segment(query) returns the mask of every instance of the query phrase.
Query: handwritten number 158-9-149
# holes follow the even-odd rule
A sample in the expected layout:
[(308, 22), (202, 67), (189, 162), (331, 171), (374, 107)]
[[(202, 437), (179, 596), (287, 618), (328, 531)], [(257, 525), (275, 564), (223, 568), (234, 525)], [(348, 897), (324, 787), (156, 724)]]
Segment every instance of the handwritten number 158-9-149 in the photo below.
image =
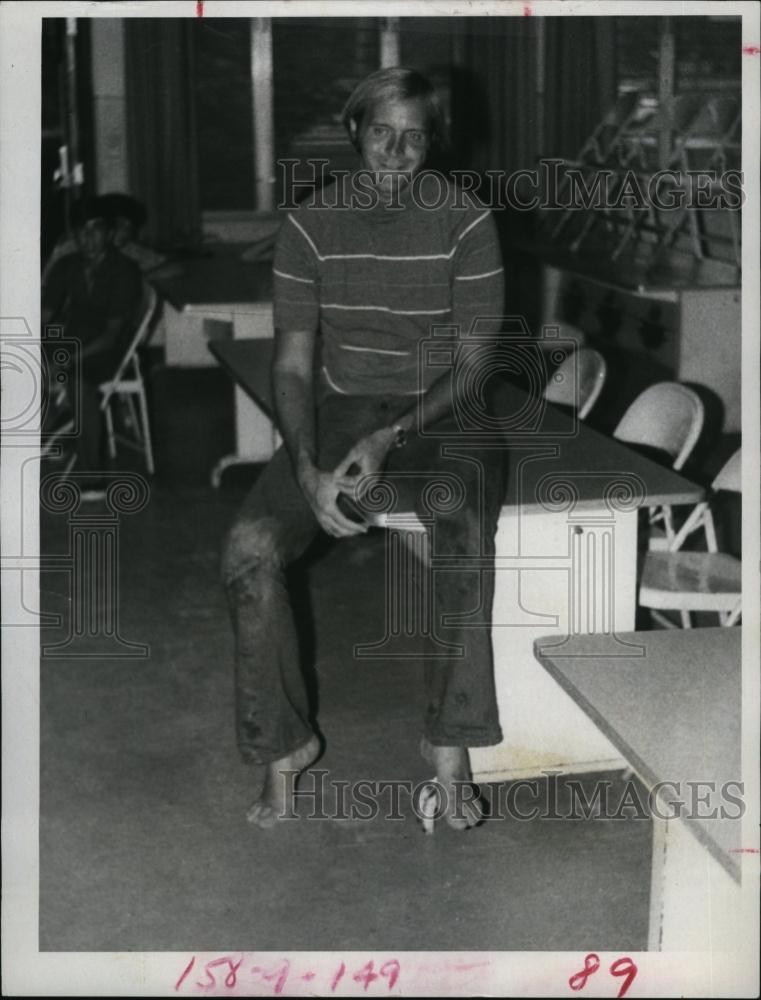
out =
[[(243, 958), (235, 960), (229, 956), (223, 956), (206, 962), (203, 966), (203, 979), (189, 979), (196, 962), (194, 955), (184, 969), (175, 984), (174, 989), (178, 992), (184, 983), (186, 988), (194, 986), (199, 990), (209, 992), (223, 988), (234, 989), (238, 984), (239, 978), (250, 977), (249, 982), (268, 983), (275, 995), (281, 995), (291, 977), (310, 983), (318, 975), (311, 969), (301, 973), (292, 971), (290, 960), (286, 959), (271, 968), (254, 964), (242, 970)], [(354, 972), (349, 972), (344, 961), (337, 966), (329, 982), (330, 992), (335, 992), (342, 980), (348, 975), (350, 981), (361, 984), (365, 993), (376, 982), (385, 983), (388, 989), (393, 989), (399, 978), (401, 967), (398, 960), (392, 959), (382, 963), (376, 973), (374, 960), (370, 960)]]

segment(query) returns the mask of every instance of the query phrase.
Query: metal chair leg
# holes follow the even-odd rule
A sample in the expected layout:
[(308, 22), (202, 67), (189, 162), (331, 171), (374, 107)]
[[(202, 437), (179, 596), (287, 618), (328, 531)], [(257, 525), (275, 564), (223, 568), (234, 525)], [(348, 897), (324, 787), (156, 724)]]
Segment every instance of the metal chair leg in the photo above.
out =
[(114, 431), (113, 418), (111, 411), (111, 402), (109, 399), (104, 409), (104, 414), (107, 428), (108, 446), (109, 455), (112, 460), (115, 460), (116, 456), (116, 447)]
[(138, 437), (141, 432), (140, 426), (132, 395), (132, 393), (126, 393), (124, 397), (126, 401), (132, 428)]
[(659, 611), (651, 608), (650, 611), (651, 618), (666, 628), (673, 629), (679, 627), (665, 615)]
[(142, 421), (142, 427), (143, 441), (148, 472), (153, 475), (155, 470), (149, 419), (147, 401), (144, 388), (141, 383), (139, 394), (139, 402)]
[(742, 604), (741, 599), (732, 610), (726, 613), (725, 619), (722, 624), (726, 626), (734, 626), (740, 619), (742, 612)]

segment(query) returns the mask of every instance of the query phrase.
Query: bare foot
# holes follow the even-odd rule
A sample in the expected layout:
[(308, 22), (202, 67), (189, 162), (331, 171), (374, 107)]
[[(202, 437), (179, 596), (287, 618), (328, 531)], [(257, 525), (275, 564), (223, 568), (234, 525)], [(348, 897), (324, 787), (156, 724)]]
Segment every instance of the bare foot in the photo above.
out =
[(483, 818), (483, 810), (471, 784), (472, 776), (467, 748), (463, 747), (442, 747), (433, 745), (423, 738), (420, 747), (422, 756), (434, 766), (437, 780), (447, 795), (447, 805), (445, 817), (447, 824), (454, 829), (465, 830), (477, 825)]
[(246, 817), (248, 822), (263, 829), (273, 828), (280, 817), (284, 816), (290, 803), (288, 799), (288, 788), (292, 793), (296, 782), (288, 782), (282, 772), (295, 771), (302, 771), (315, 761), (320, 752), (320, 742), (314, 734), (307, 743), (290, 754), (267, 765), (264, 785), (260, 797), (250, 806)]

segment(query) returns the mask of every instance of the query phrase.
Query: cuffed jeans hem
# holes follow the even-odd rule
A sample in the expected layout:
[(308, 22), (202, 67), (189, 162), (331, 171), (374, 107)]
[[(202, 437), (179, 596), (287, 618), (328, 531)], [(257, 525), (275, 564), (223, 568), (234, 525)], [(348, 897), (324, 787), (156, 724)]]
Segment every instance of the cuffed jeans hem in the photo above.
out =
[(262, 751), (252, 747), (242, 744), (238, 744), (238, 750), (243, 763), (249, 765), (265, 765), (280, 760), (285, 757), (295, 753), (308, 744), (316, 734), (312, 730), (308, 735), (291, 748), (280, 751)]
[(425, 733), (425, 738), (431, 745), (441, 747), (456, 747), (479, 748), (499, 745), (504, 740), (500, 729), (485, 734), (481, 729), (477, 732), (462, 732), (445, 734), (428, 732)]

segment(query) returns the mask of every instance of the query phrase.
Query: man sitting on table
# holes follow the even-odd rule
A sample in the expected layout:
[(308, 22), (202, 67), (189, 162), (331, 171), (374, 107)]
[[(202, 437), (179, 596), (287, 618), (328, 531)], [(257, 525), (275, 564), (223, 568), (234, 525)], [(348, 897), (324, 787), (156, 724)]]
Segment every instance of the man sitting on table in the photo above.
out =
[[(59, 259), (51, 269), (42, 287), (42, 311), (43, 336), (49, 324), (62, 324), (65, 337), (79, 341), (81, 370), (68, 372), (71, 388), (67, 404), (71, 408), (80, 405), (81, 429), (78, 445), (78, 471), (95, 472), (101, 470), (102, 422), (98, 385), (114, 375), (135, 331), (142, 294), (142, 279), (137, 266), (113, 247), (113, 221), (99, 198), (74, 203), (71, 221), (78, 250)], [(55, 340), (42, 341), (49, 359), (55, 351)], [(50, 364), (50, 371), (55, 374), (55, 364)]]
[[(288, 214), (278, 239), (275, 258), (275, 354), (273, 378), (277, 414), (284, 442), (245, 501), (227, 541), (222, 567), (236, 638), (237, 739), (244, 760), (267, 766), (264, 789), (247, 813), (250, 823), (272, 827), (288, 805), (282, 772), (303, 770), (318, 757), (320, 746), (310, 720), (294, 622), (284, 575), (286, 566), (303, 553), (320, 529), (340, 539), (368, 530), (338, 509), (339, 493), (357, 496), (371, 474), (416, 476), (429, 484), (439, 476), (457, 477), (464, 496), (459, 509), (437, 515), (435, 526), (436, 553), (493, 560), (496, 525), (504, 494), (501, 452), (461, 447), (459, 456), (442, 457), (442, 439), (418, 435), (418, 414), (452, 445), (458, 440), (450, 379), (435, 369), (419, 373), (418, 346), (436, 324), (455, 325), (466, 333), (477, 316), (498, 317), (503, 311), (503, 271), (492, 214), (437, 175), (419, 175), (430, 150), (444, 140), (444, 119), (432, 85), (417, 73), (399, 68), (377, 71), (358, 85), (344, 109), (344, 122), (364, 168), (349, 179), (347, 207), (331, 207), (340, 192), (323, 190)], [(435, 613), (460, 611), (468, 622), (440, 630), (440, 636), (460, 648), (424, 662), (426, 698), (422, 749), (447, 796), (446, 821), (461, 830), (480, 819), (478, 807), (454, 809), (470, 776), (467, 748), (489, 746), (501, 741), (494, 686), (490, 626), (494, 572), (482, 569), (434, 574)], [(313, 365), (317, 343), (321, 362)], [(436, 197), (443, 183), (445, 199)]]

